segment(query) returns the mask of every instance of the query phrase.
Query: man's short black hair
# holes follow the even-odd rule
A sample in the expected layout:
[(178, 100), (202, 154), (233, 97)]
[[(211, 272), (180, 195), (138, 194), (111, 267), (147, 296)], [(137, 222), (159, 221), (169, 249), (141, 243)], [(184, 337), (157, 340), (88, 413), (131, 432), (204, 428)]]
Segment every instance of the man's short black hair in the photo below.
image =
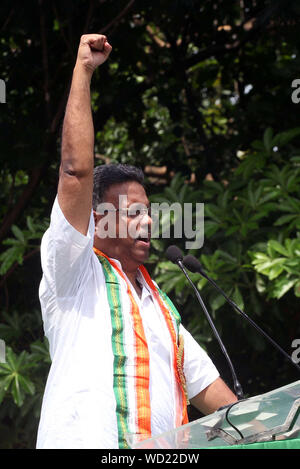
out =
[(104, 201), (105, 193), (111, 185), (125, 182), (134, 181), (144, 186), (144, 174), (142, 170), (134, 166), (123, 164), (106, 164), (104, 165), (96, 166), (94, 169), (93, 201), (93, 209), (96, 210), (98, 205)]

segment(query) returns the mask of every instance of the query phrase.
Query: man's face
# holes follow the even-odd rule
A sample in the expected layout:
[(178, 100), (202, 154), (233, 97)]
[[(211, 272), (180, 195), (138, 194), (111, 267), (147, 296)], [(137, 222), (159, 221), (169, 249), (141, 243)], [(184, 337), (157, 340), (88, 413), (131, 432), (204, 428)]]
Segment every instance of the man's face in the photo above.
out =
[[(96, 230), (94, 245), (105, 254), (120, 261), (124, 270), (134, 270), (148, 259), (150, 246), (150, 233), (152, 220), (146, 209), (149, 209), (150, 205), (148, 198), (142, 185), (134, 181), (117, 184), (114, 184), (106, 191), (104, 201), (100, 206), (101, 210), (96, 211), (100, 213), (95, 214)], [(103, 237), (105, 231), (107, 236)]]

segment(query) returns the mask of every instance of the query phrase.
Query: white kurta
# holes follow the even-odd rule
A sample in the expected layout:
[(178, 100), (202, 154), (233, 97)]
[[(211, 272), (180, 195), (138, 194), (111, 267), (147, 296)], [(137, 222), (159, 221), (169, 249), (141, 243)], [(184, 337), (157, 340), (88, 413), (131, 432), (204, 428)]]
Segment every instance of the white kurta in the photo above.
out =
[[(91, 214), (88, 232), (86, 236), (78, 232), (67, 222), (56, 199), (52, 210), (50, 227), (43, 236), (41, 248), (41, 256), (43, 276), (40, 286), (40, 297), (45, 334), (48, 339), (52, 362), (45, 390), (38, 433), (37, 448), (86, 448), (91, 449), (118, 448), (118, 435), (115, 398), (113, 388), (113, 356), (111, 340), (112, 328), (104, 274), (100, 263), (93, 251), (94, 222)], [(167, 326), (147, 284), (141, 275), (140, 280), (143, 286), (142, 297), (138, 298), (134, 290), (135, 299), (139, 307), (149, 351), (150, 359), (150, 381), (151, 423), (152, 437), (176, 427), (175, 416), (174, 376), (171, 355), (172, 345)], [(187, 392), (190, 399), (218, 378), (219, 374), (209, 357), (181, 324), (180, 333), (184, 335), (185, 347), (184, 370), (187, 382)], [(129, 307), (129, 300), (124, 280), (120, 278), (122, 304)]]

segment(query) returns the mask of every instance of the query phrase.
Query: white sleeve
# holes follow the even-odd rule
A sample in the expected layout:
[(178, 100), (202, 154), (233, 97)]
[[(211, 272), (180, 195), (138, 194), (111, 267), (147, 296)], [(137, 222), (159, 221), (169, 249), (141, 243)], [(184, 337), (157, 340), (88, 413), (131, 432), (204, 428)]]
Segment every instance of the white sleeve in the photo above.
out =
[(91, 212), (91, 214), (88, 231), (86, 236), (77, 231), (66, 219), (59, 205), (57, 197), (56, 198), (51, 213), (50, 226), (42, 238), (41, 249), (41, 259), (43, 274), (43, 278), (57, 299), (64, 297), (72, 297), (76, 295), (83, 276), (90, 262), (93, 252), (94, 220)]
[(191, 399), (213, 382), (219, 377), (219, 372), (208, 355), (200, 346), (188, 331), (180, 324), (180, 332), (184, 337), (184, 371), (186, 379), (188, 398)]

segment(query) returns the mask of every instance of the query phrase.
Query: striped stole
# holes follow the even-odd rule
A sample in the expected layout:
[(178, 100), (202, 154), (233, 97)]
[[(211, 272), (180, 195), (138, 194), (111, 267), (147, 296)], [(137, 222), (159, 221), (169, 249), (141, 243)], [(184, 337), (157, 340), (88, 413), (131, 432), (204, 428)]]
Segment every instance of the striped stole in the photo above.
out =
[[(139, 308), (134, 298), (127, 277), (115, 262), (100, 251), (93, 248), (102, 266), (106, 284), (107, 297), (111, 314), (113, 363), (114, 369), (113, 386), (116, 403), (116, 411), (119, 448), (128, 448), (125, 434), (135, 434), (145, 438), (151, 438), (151, 413), (149, 383), (150, 379), (149, 362), (149, 353)], [(169, 298), (155, 286), (144, 266), (140, 266), (139, 269), (151, 290), (152, 295), (162, 311), (173, 345), (172, 353), (175, 381), (179, 385), (180, 395), (176, 404), (177, 418), (179, 425), (188, 423), (187, 410), (187, 400), (184, 375), (183, 371), (184, 353), (182, 336), (179, 336), (180, 315)], [(121, 298), (121, 288), (119, 276), (125, 281), (130, 304), (130, 310), (129, 317), (124, 310)]]

